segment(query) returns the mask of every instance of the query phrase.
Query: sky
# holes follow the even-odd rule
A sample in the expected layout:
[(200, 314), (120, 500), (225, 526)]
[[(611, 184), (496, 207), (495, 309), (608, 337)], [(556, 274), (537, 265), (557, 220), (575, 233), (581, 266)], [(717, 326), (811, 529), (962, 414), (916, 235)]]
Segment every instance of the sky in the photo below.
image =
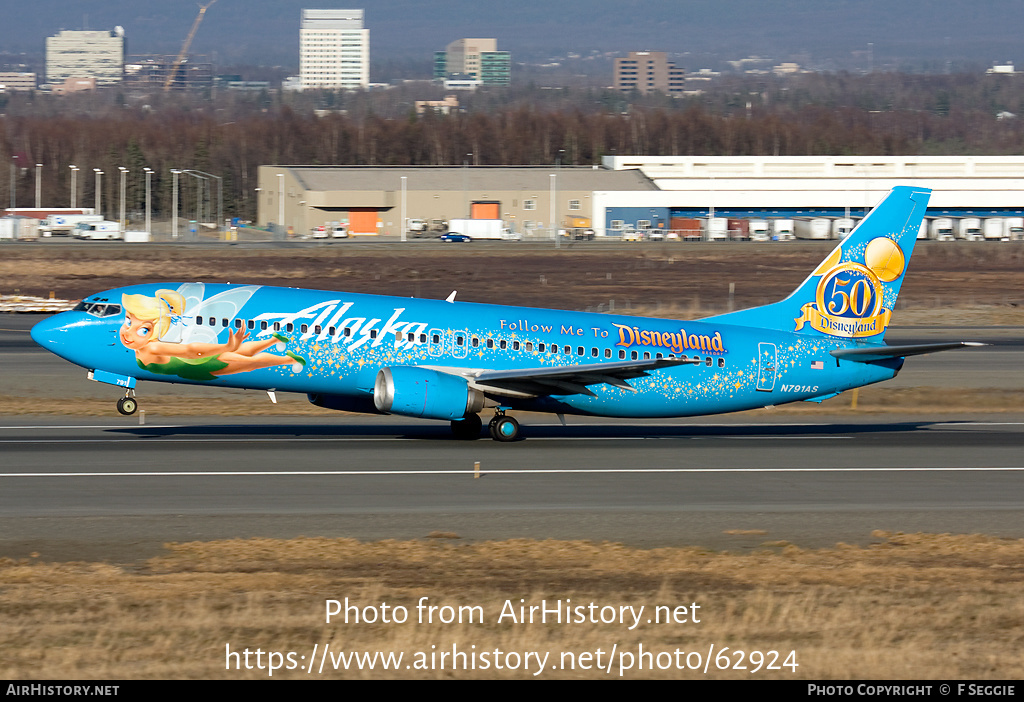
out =
[[(520, 0), (511, 3), (504, 0), (378, 0), (365, 7), (372, 61), (432, 59), (432, 52), (461, 37), (497, 37), (499, 49), (513, 52), (513, 60), (539, 61), (571, 52), (626, 52), (632, 50), (660, 50), (691, 57), (695, 63), (717, 55), (722, 60), (757, 55), (845, 66), (866, 62), (870, 43), (876, 64), (916, 61), (921, 64), (965, 61), (983, 64), (1011, 61), (1024, 65), (1024, 11), (1019, 0), (665, 0)], [(45, 37), (62, 29), (111, 29), (117, 25), (125, 27), (130, 54), (177, 52), (199, 10), (195, 0), (36, 0), (31, 3), (9, 3), (0, 32), (0, 53), (44, 53)], [(217, 62), (297, 66), (299, 14), (303, 7), (356, 7), (360, 4), (294, 0), (218, 0), (207, 13), (193, 44), (193, 53), (216, 54)], [(699, 67), (681, 60), (689, 71)]]

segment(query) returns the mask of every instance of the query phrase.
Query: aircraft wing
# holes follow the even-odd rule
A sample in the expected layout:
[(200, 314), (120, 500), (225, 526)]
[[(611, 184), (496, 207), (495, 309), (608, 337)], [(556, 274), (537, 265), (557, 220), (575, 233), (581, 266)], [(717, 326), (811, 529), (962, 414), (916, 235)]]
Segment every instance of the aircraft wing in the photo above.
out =
[(626, 381), (630, 379), (647, 376), (649, 371), (681, 365), (698, 365), (703, 362), (698, 358), (688, 359), (663, 358), (657, 359), (612, 362), (589, 365), (574, 365), (508, 370), (484, 370), (468, 376), (472, 384), (482, 390), (499, 394), (516, 396), (561, 395), (581, 394), (596, 396), (587, 386), (605, 383), (621, 389), (636, 392)]
[(986, 344), (975, 342), (959, 341), (927, 344), (905, 345), (885, 345), (838, 349), (830, 351), (831, 355), (837, 358), (861, 362), (866, 362), (924, 354), (965, 347), (985, 346)]

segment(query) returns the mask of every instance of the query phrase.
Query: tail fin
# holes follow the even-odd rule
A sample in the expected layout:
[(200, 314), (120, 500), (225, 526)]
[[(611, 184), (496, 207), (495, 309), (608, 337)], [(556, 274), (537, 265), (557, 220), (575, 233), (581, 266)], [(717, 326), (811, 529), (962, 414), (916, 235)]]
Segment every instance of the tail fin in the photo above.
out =
[(784, 300), (764, 306), (716, 316), (710, 319), (724, 323), (800, 332), (804, 334), (841, 338), (880, 341), (890, 320), (927, 206), (931, 189), (898, 185), (881, 201), (844, 241), (839, 244), (795, 291)]

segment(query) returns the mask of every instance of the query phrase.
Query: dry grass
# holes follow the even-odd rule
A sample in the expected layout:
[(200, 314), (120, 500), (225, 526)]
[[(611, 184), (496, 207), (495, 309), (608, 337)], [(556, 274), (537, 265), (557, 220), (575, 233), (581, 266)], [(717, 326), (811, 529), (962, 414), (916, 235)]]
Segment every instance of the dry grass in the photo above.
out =
[[(552, 657), (542, 677), (617, 677), (618, 657), (611, 672), (551, 670), (561, 652), (632, 651), (699, 651), (705, 655), (710, 645), (748, 651), (796, 651), (798, 669), (756, 673), (711, 668), (707, 678), (743, 678), (1018, 679), (1024, 676), (1024, 599), (1024, 541), (975, 536), (876, 533), (873, 546), (805, 550), (779, 541), (751, 554), (714, 553), (700, 548), (633, 549), (610, 543), (517, 540), (463, 544), (452, 538), (364, 543), (347, 539), (243, 540), (168, 545), (167, 554), (134, 571), (96, 563), (62, 564), (0, 561), (0, 676), (10, 678), (262, 678), (267, 670), (225, 670), (225, 648), (312, 653), (314, 644), (336, 651), (450, 651), (454, 644), (464, 651), (551, 651)], [(518, 605), (521, 597), (531, 604), (571, 599), (574, 604), (629, 605), (655, 606), (700, 604), (700, 624), (642, 624), (632, 631), (619, 624), (498, 624), (497, 619), (506, 598)], [(408, 606), (410, 624), (324, 623), (325, 600), (347, 598), (362, 605)], [(436, 605), (480, 605), (483, 623), (416, 625), (416, 601), (426, 595)], [(530, 671), (481, 671), (323, 672), (322, 677), (484, 677), (527, 678)], [(706, 677), (699, 671), (626, 672), (627, 677)], [(274, 677), (312, 677), (301, 671), (278, 670)]]

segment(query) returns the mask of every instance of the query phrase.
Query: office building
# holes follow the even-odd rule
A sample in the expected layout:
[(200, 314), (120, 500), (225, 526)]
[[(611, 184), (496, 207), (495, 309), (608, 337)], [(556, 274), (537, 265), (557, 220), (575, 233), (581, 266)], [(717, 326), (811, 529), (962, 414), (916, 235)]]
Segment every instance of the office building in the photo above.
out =
[(46, 39), (46, 81), (51, 84), (63, 84), (69, 78), (94, 78), (97, 86), (118, 84), (123, 80), (126, 48), (123, 28), (118, 27), (111, 31), (92, 31), (64, 30)]
[(510, 85), (511, 53), (497, 50), (495, 38), (466, 38), (449, 43), (445, 51), (435, 52), (434, 65), (434, 79), (446, 80), (452, 74), (468, 75), (470, 80), (479, 80), (481, 85)]
[(358, 89), (367, 87), (369, 80), (369, 30), (364, 29), (364, 9), (303, 9), (301, 13), (300, 34), (300, 79), (301, 89)]
[(627, 58), (615, 58), (614, 63), (614, 89), (626, 92), (635, 90), (644, 94), (655, 91), (671, 94), (682, 94), (685, 89), (685, 70), (668, 61), (666, 52), (630, 52)]

